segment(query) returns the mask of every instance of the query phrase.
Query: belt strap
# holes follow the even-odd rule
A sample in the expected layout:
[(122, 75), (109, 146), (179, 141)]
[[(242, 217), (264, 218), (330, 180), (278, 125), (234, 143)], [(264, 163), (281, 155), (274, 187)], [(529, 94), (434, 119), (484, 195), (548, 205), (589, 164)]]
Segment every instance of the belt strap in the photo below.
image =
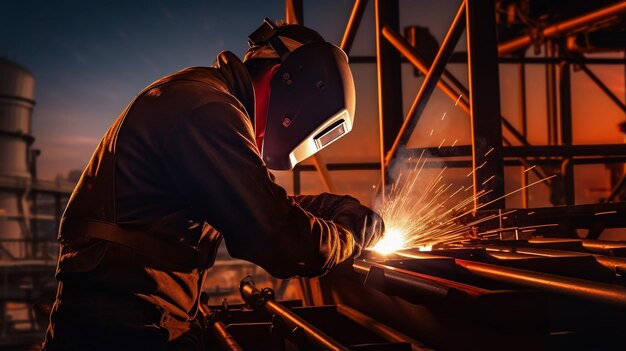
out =
[(196, 268), (201, 269), (206, 268), (209, 259), (208, 255), (203, 255), (193, 247), (174, 242), (167, 242), (155, 237), (148, 235), (141, 231), (126, 229), (112, 223), (107, 222), (74, 218), (67, 218), (63, 220), (61, 230), (61, 241), (65, 243), (70, 243), (74, 240), (82, 238), (89, 238), (103, 240), (125, 246), (145, 255), (159, 265), (173, 269), (177, 269), (190, 270)]

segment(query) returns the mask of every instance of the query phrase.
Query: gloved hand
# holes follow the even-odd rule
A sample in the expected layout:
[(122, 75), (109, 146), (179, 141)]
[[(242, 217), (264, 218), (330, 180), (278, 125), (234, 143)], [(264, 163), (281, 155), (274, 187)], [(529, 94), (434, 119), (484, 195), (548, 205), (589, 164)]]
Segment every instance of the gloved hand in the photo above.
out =
[(384, 224), (382, 218), (376, 213), (367, 207), (363, 205), (355, 198), (348, 196), (343, 196), (325, 193), (315, 196), (297, 196), (293, 198), (301, 207), (317, 216), (343, 226), (351, 232), (356, 242), (354, 248), (352, 257), (358, 257), (362, 250), (373, 246), (384, 235)]

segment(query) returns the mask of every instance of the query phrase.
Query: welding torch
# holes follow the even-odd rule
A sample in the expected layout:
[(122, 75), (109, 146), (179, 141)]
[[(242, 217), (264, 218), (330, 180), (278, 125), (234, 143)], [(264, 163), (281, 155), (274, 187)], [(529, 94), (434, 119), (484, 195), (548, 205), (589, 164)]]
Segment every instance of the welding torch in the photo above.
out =
[(240, 282), (240, 290), (241, 296), (248, 306), (255, 310), (266, 310), (272, 317), (272, 321), (273, 327), (280, 323), (291, 335), (295, 340), (302, 340), (317, 347), (325, 350), (348, 351), (349, 349), (339, 343), (300, 317), (280, 303), (275, 301), (274, 291), (268, 287), (261, 290), (257, 289), (251, 277), (248, 276)]

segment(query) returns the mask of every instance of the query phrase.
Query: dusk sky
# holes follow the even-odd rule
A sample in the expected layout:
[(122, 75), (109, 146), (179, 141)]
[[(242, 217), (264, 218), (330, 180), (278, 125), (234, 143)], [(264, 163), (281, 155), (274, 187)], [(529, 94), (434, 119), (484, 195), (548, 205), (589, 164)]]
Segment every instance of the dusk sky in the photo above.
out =
[[(210, 0), (176, 1), (154, 0), (128, 1), (59, 1), (10, 0), (3, 2), (3, 10), (0, 14), (0, 55), (16, 62), (30, 70), (36, 78), (36, 105), (33, 116), (33, 134), (37, 140), (33, 146), (42, 150), (38, 165), (40, 178), (53, 178), (58, 174), (66, 174), (69, 170), (83, 168), (97, 143), (108, 127), (137, 92), (156, 79), (185, 67), (210, 65), (221, 50), (229, 50), (240, 56), (245, 52), (247, 35), (259, 25), (264, 17), (275, 19), (284, 18), (284, 1), (218, 1)], [(320, 32), (328, 41), (339, 43), (353, 4), (351, 0), (325, 1), (305, 1), (305, 23)], [(443, 34), (458, 4), (458, 0), (448, 0), (437, 2), (423, 1), (402, 3), (413, 10), (415, 20)], [(374, 42), (371, 30), (373, 22), (373, 2), (371, 0), (352, 52), (364, 54), (374, 54)]]
[[(127, 1), (57, 1), (11, 0), (3, 2), (3, 10), (0, 14), (0, 56), (13, 60), (30, 70), (36, 78), (36, 102), (32, 132), (36, 139), (34, 147), (43, 150), (38, 163), (39, 177), (49, 179), (74, 169), (83, 169), (102, 135), (137, 92), (156, 79), (189, 66), (209, 66), (221, 50), (230, 50), (241, 57), (246, 48), (246, 36), (258, 26), (264, 17), (284, 19), (284, 0), (261, 1), (157, 0)], [(575, 141), (580, 143), (609, 142), (623, 142), (623, 136), (614, 126), (625, 117), (582, 73), (573, 73), (574, 91)], [(322, 153), (329, 159), (342, 155), (359, 158), (365, 153), (370, 161), (377, 161), (375, 65), (353, 65), (357, 91), (357, 119), (354, 132)], [(469, 140), (467, 116), (436, 92), (412, 139), (424, 145), (435, 146), (445, 137), (450, 141), (460, 137), (459, 143)], [(459, 4), (460, 0), (401, 0), (401, 25), (414, 24), (428, 27), (437, 39), (441, 41)], [(330, 42), (340, 43), (354, 0), (333, 0), (311, 1), (304, 0), (305, 24), (317, 30)], [(529, 139), (540, 145), (545, 140), (545, 93), (543, 86), (543, 66), (529, 67), (529, 116), (531, 124)], [(518, 117), (516, 67), (512, 65), (501, 65), (502, 113), (516, 125)], [(352, 51), (356, 55), (374, 55), (373, 21), (374, 22), (373, 0), (368, 5)], [(590, 66), (618, 96), (624, 96), (624, 67), (608, 67)], [(419, 81), (413, 77), (411, 67), (404, 65), (405, 112), (419, 86)], [(464, 82), (467, 78), (465, 65), (451, 65), (450, 69)], [(430, 123), (437, 122), (437, 134), (429, 139)], [(445, 125), (441, 125), (440, 117), (444, 112), (449, 114)], [(605, 123), (597, 123), (596, 116), (604, 118)], [(462, 38), (459, 49), (464, 50)], [(361, 150), (357, 156), (352, 150)]]

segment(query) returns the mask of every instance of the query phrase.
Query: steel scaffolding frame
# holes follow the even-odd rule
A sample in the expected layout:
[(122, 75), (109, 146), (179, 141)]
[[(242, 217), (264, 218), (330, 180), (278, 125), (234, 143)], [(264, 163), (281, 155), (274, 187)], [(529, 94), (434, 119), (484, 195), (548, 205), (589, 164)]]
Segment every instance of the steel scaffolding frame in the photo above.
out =
[[(481, 203), (491, 203), (483, 210), (504, 208), (504, 202), (501, 198), (504, 193), (504, 166), (520, 165), (523, 170), (529, 170), (531, 161), (536, 166), (531, 169), (538, 178), (544, 178), (559, 168), (561, 176), (557, 184), (546, 183), (563, 194), (560, 205), (575, 205), (574, 164), (623, 163), (626, 156), (626, 148), (622, 145), (573, 145), (572, 132), (571, 69), (573, 64), (581, 69), (621, 110), (626, 111), (626, 105), (588, 68), (586, 64), (609, 64), (626, 65), (626, 59), (612, 58), (587, 58), (582, 55), (568, 52), (562, 39), (586, 26), (618, 16), (626, 12), (626, 3), (621, 2), (572, 18), (545, 26), (538, 35), (526, 35), (501, 43), (496, 41), (495, 8), (473, 0), (466, 0), (462, 2), (434, 61), (430, 65), (399, 33), (399, 0), (374, 0), (376, 56), (350, 56), (351, 64), (372, 63), (377, 64), (380, 140), (380, 163), (328, 164), (327, 171), (381, 169), (381, 184), (386, 184), (386, 168), (397, 156), (400, 149), (411, 154), (419, 153), (422, 149), (409, 150), (405, 147), (434, 89), (439, 88), (450, 98), (458, 101), (459, 106), (470, 115), (472, 130), (472, 145), (450, 147), (430, 148), (434, 156), (440, 155), (471, 156), (471, 167), (475, 168), (485, 162), (488, 154), (489, 162), (474, 172), (474, 192), (481, 191), (483, 182), (493, 176), (500, 181), (489, 182), (489, 194), (481, 198)], [(500, 114), (498, 64), (518, 64), (521, 92), (526, 90), (526, 64), (546, 65), (550, 145), (532, 146), (527, 140), (526, 101), (525, 93), (520, 95), (522, 130), (518, 130)], [(400, 66), (407, 61), (426, 76), (406, 118), (402, 117), (402, 95)], [(367, 0), (356, 0), (341, 41), (341, 47), (349, 54), (367, 4)], [(468, 63), (469, 87), (465, 87), (444, 67), (449, 63)], [(522, 51), (533, 45), (543, 45), (546, 53), (545, 57), (526, 57)], [(301, 165), (294, 169), (294, 193), (300, 193), (300, 172), (315, 170), (311, 166)], [(467, 52), (453, 52), (464, 29), (468, 35)], [(448, 166), (468, 167), (468, 161), (447, 162)], [(622, 180), (613, 191), (609, 201), (616, 197)], [(502, 133), (502, 126), (514, 139), (509, 141)], [(527, 194), (523, 195), (523, 207), (528, 207)], [(298, 1), (287, 1), (288, 8)], [(525, 181), (529, 172), (522, 172)], [(600, 233), (589, 233), (596, 237)]]

